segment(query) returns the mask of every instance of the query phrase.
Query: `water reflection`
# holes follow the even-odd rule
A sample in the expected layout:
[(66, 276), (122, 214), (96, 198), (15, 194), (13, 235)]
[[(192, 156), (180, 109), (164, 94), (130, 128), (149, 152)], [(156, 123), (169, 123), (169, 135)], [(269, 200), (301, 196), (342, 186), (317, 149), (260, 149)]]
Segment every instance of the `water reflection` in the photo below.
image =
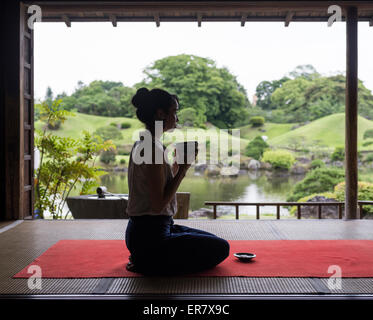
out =
[[(204, 205), (204, 201), (228, 201), (251, 202), (268, 202), (285, 201), (294, 184), (305, 177), (303, 175), (291, 176), (277, 176), (267, 172), (260, 171), (250, 172), (234, 177), (224, 176), (214, 178), (199, 174), (196, 174), (190, 169), (179, 187), (178, 191), (191, 193), (191, 198), (190, 209), (193, 211), (202, 208), (210, 208)], [(116, 193), (128, 193), (128, 188), (127, 173), (118, 173), (114, 172), (101, 177), (101, 184), (107, 187), (109, 192)], [(256, 207), (244, 206), (240, 208), (240, 215), (256, 215)], [(235, 214), (235, 208), (227, 206), (219, 206), (218, 211), (225, 214)], [(276, 207), (265, 206), (261, 208), (261, 213), (276, 214)], [(280, 208), (281, 215), (287, 215), (289, 211), (285, 208)]]

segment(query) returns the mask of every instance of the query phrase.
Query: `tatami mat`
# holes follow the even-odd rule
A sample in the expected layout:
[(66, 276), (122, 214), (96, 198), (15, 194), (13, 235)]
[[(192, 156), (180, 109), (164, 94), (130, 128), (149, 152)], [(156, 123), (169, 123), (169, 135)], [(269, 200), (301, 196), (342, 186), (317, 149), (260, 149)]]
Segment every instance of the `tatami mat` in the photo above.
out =
[[(29, 289), (27, 279), (12, 279), (13, 275), (25, 267), (57, 241), (64, 239), (124, 239), (127, 220), (92, 220), (48, 221), (39, 220), (35, 221), (24, 221), (0, 234), (0, 294), (117, 294), (130, 295), (153, 294), (233, 294), (333, 294), (373, 294), (373, 279), (369, 278), (355, 279), (342, 279), (342, 289), (329, 289), (327, 279), (289, 278), (203, 277), (160, 277), (85, 279), (42, 279), (42, 289)], [(373, 220), (360, 220), (350, 221), (326, 220), (216, 220), (175, 220), (175, 223), (205, 230), (229, 240), (265, 240), (288, 239), (373, 239)]]

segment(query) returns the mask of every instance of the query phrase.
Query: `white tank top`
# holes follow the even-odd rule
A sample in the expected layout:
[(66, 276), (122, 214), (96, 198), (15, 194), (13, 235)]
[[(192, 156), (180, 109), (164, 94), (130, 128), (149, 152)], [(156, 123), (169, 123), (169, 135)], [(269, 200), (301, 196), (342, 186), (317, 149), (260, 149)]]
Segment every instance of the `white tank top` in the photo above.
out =
[[(132, 148), (128, 168), (128, 179), (129, 195), (126, 212), (127, 212), (128, 216), (157, 215), (163, 215), (172, 216), (176, 214), (177, 208), (176, 194), (161, 212), (157, 213), (151, 210), (150, 197), (148, 187), (148, 178), (145, 172), (145, 164), (137, 164), (132, 161), (132, 152), (139, 152), (139, 144), (143, 141), (136, 141)], [(164, 171), (166, 184), (173, 177), (171, 166), (166, 162), (164, 162)], [(161, 141), (153, 137), (155, 148), (159, 148), (163, 154), (165, 147), (161, 142)], [(159, 186), (163, 188), (165, 186)]]

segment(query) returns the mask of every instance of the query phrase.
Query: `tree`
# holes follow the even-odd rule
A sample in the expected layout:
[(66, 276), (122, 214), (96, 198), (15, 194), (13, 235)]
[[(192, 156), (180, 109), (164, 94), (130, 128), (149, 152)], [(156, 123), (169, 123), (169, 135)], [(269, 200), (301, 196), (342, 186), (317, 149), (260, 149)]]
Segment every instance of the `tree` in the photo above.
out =
[(304, 65), (298, 65), (293, 71), (289, 72), (289, 77), (290, 77), (294, 79), (299, 78), (299, 77), (304, 78), (308, 80), (312, 80), (319, 77), (320, 75), (312, 65), (308, 64)]
[(264, 81), (260, 82), (256, 89), (256, 95), (258, 99), (257, 104), (257, 106), (263, 109), (264, 110), (271, 110), (276, 108), (276, 105), (272, 104), (271, 97), (271, 96), (276, 89), (282, 87), (283, 83), (291, 79), (287, 77), (284, 77), (279, 80), (268, 81)]
[(180, 103), (180, 109), (188, 108), (192, 108), (196, 110), (196, 123), (202, 124), (207, 121), (221, 128), (232, 128), (239, 122), (247, 118), (250, 103), (247, 97), (247, 94), (243, 86), (239, 84), (235, 76), (231, 74), (227, 68), (218, 68), (213, 60), (193, 55), (181, 54), (183, 55), (171, 56), (156, 61), (144, 69), (145, 79), (134, 86), (137, 88), (144, 86), (150, 89), (157, 87), (162, 88), (170, 92), (178, 95)]
[(245, 151), (245, 155), (249, 157), (251, 157), (257, 160), (259, 160), (262, 156), (265, 150), (269, 149), (269, 145), (265, 142), (261, 136), (257, 136), (251, 141), (250, 141), (246, 147)]

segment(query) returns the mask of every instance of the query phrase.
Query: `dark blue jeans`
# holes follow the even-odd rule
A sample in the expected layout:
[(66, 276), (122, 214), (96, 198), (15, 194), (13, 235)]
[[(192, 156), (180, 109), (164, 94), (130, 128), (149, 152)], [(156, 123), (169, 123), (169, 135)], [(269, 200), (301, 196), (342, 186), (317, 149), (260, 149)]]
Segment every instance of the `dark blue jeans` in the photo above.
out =
[(139, 273), (150, 275), (172, 275), (192, 273), (212, 268), (227, 258), (229, 254), (229, 243), (225, 240), (207, 232), (179, 225), (175, 225), (172, 217), (159, 215), (155, 216), (130, 217), (126, 231), (126, 245), (131, 254), (131, 259)]

